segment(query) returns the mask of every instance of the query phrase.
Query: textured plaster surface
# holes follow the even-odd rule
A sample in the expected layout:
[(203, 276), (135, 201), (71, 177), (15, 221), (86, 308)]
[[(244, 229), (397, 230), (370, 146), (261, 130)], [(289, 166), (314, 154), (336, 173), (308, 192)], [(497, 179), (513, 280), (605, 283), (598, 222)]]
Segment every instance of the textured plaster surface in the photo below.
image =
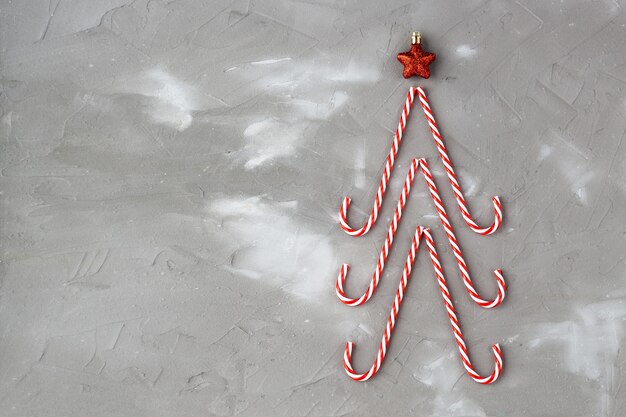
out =
[[(4, 1), (0, 2), (0, 248), (0, 415), (5, 416), (479, 416), (626, 416), (624, 333), (626, 322), (625, 232), (626, 214), (626, 20), (621, 1), (470, 0), (465, 2), (236, 0), (232, 1), (101, 0)], [(344, 194), (352, 196), (351, 222), (362, 222), (370, 208), (407, 89), (419, 80), (404, 81), (395, 54), (407, 49), (410, 30), (422, 31), (426, 49), (438, 53), (431, 79), (423, 81), (473, 212), (482, 225), (491, 221), (490, 197), (500, 195), (506, 218), (501, 230), (488, 238), (475, 235), (462, 222), (419, 106), (410, 119), (379, 222), (367, 236), (356, 240), (339, 231), (337, 211)], [(491, 270), (501, 266), (510, 285), (506, 301), (497, 310), (480, 310), (467, 296), (423, 181), (418, 177), (381, 285), (371, 301), (358, 309), (344, 306), (334, 296), (335, 277), (342, 262), (353, 265), (346, 290), (353, 296), (366, 288), (410, 160), (415, 156), (429, 160), (478, 289), (486, 298), (496, 295)], [(506, 369), (498, 382), (485, 388), (471, 380), (462, 368), (428, 258), (420, 252), (385, 363), (377, 376), (367, 383), (355, 383), (344, 374), (341, 361), (345, 340), (356, 340), (355, 368), (365, 371), (374, 359), (413, 231), (418, 224), (432, 228), (475, 365), (481, 374), (492, 372), (490, 344), (501, 343)]]

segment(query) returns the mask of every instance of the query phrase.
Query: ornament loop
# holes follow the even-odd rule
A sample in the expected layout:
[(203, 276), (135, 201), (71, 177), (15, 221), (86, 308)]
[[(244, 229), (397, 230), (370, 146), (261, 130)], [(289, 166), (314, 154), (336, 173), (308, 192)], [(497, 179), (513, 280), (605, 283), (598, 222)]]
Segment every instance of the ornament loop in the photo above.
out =
[(411, 41), (411, 43), (412, 45), (421, 43), (421, 36), (420, 32), (412, 32)]

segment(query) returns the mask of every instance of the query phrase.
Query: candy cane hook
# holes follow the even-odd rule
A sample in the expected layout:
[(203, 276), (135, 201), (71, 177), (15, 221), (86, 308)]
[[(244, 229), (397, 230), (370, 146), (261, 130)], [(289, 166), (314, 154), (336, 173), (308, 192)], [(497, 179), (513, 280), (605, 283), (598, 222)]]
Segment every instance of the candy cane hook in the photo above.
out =
[(407, 174), (400, 197), (375, 269), (366, 292), (359, 298), (350, 298), (345, 294), (344, 286), (349, 270), (349, 264), (342, 264), (336, 283), (336, 294), (343, 303), (350, 306), (362, 305), (370, 299), (378, 286), (396, 232), (418, 168), (420, 168), (425, 179), (440, 219), (457, 262), (462, 279), (469, 295), (478, 305), (484, 308), (494, 308), (502, 302), (506, 293), (506, 285), (501, 270), (497, 269), (494, 273), (498, 289), (497, 297), (490, 301), (481, 298), (474, 287), (470, 277), (468, 268), (446, 212), (426, 160), (422, 159), (413, 159)]
[(494, 221), (490, 227), (482, 228), (473, 220), (468, 208), (451, 161), (449, 157), (441, 135), (439, 131), (430, 106), (424, 89), (420, 86), (417, 90), (420, 102), (432, 134), (441, 159), (443, 163), (461, 213), (467, 225), (475, 232), (482, 235), (489, 235), (496, 231), (499, 227), (502, 221), (502, 206), (498, 196), (492, 197), (492, 202), (494, 213)]
[(495, 363), (494, 370), (489, 376), (483, 377), (474, 370), (455, 311), (434, 243), (429, 229), (419, 226), (416, 230), (402, 276), (379, 348), (377, 356), (372, 366), (366, 373), (360, 374), (356, 373), (352, 367), (351, 360), (354, 342), (347, 342), (344, 353), (344, 367), (348, 376), (357, 381), (366, 381), (377, 373), (384, 360), (405, 291), (421, 238), (425, 237), (429, 253), (442, 295), (463, 365), (472, 379), (482, 384), (490, 384), (497, 380), (502, 370), (503, 364), (502, 353), (498, 343), (491, 346)]
[(372, 210), (368, 219), (364, 225), (360, 229), (355, 229), (350, 226), (347, 221), (347, 212), (350, 206), (351, 200), (349, 197), (345, 197), (340, 209), (339, 218), (342, 229), (349, 235), (357, 237), (364, 235), (370, 230), (376, 221), (382, 204), (387, 186), (390, 179), (398, 150), (400, 146), (406, 123), (414, 101), (415, 93), (418, 90), (414, 87), (410, 87), (394, 138), (391, 147), (390, 151), (387, 157), (383, 173), (379, 185)]

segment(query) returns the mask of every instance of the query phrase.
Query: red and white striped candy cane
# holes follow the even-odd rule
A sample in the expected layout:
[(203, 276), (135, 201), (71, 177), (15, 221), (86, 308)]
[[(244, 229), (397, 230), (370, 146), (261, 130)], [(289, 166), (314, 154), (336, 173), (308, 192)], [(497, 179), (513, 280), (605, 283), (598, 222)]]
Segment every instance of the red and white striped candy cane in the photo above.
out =
[(350, 226), (347, 221), (347, 212), (350, 206), (351, 200), (349, 197), (345, 197), (340, 209), (339, 218), (342, 229), (349, 235), (357, 237), (364, 235), (369, 231), (376, 221), (382, 204), (387, 186), (390, 178), (397, 153), (400, 146), (405, 126), (414, 101), (415, 93), (418, 90), (414, 87), (410, 87), (394, 138), (388, 155), (375, 199), (374, 204), (367, 222), (360, 229), (355, 229)]
[(410, 278), (412, 268), (420, 242), (421, 226), (419, 226), (414, 235), (407, 259), (405, 263), (401, 279), (387, 323), (379, 348), (377, 356), (371, 368), (365, 374), (357, 374), (354, 370), (351, 364), (351, 358), (354, 342), (347, 342), (344, 355), (344, 367), (348, 375), (353, 379), (357, 381), (363, 381), (367, 380), (376, 374), (381, 366), (384, 360), (392, 333), (409, 278)]
[(336, 293), (339, 299), (345, 304), (351, 306), (357, 306), (365, 303), (371, 298), (377, 287), (384, 269), (389, 252), (392, 246), (395, 234), (402, 216), (403, 210), (410, 192), (416, 172), (419, 167), (419, 161), (415, 158), (412, 162), (407, 174), (399, 200), (384, 243), (373, 275), (369, 285), (365, 293), (357, 299), (349, 298), (344, 291), (344, 285), (349, 269), (349, 264), (343, 264), (340, 271), (336, 284)]
[(484, 384), (491, 384), (497, 379), (501, 372), (503, 365), (502, 353), (499, 344), (494, 344), (491, 348), (494, 355), (495, 363), (495, 368), (491, 375), (482, 378), (474, 369), (472, 365), (455, 310), (447, 285), (434, 243), (433, 239), (430, 233), (429, 229), (423, 229), (423, 234), (425, 237), (427, 246), (441, 292), (444, 303), (458, 347), (462, 362), (468, 374), (477, 382)]
[(474, 287), (470, 277), (468, 268), (446, 212), (426, 160), (422, 158), (412, 160), (399, 200), (377, 263), (376, 268), (366, 292), (360, 297), (356, 299), (348, 297), (345, 293), (344, 286), (349, 269), (349, 264), (342, 264), (336, 283), (336, 293), (339, 299), (346, 305), (357, 306), (365, 303), (371, 298), (378, 285), (396, 232), (418, 168), (420, 168), (425, 179), (440, 219), (457, 262), (462, 279), (469, 295), (478, 305), (484, 308), (494, 308), (502, 302), (506, 293), (506, 285), (501, 270), (495, 270), (494, 275), (498, 288), (498, 293), (495, 299), (489, 301), (481, 298)]
[(421, 238), (424, 236), (442, 295), (451, 325), (460, 354), (461, 360), (468, 374), (477, 382), (484, 384), (490, 384), (497, 380), (502, 370), (503, 364), (502, 353), (498, 343), (491, 346), (494, 355), (495, 363), (494, 371), (488, 377), (483, 377), (476, 372), (472, 365), (467, 348), (447, 285), (432, 237), (429, 230), (419, 226), (413, 239), (411, 248), (406, 262), (401, 280), (387, 323), (379, 348), (378, 353), (373, 365), (366, 373), (360, 374), (356, 373), (352, 367), (351, 360), (354, 342), (347, 342), (344, 353), (344, 367), (348, 376), (357, 381), (363, 381), (367, 380), (376, 374), (383, 363), (399, 311)]
[(417, 88), (420, 102), (424, 112), (441, 159), (443, 163), (461, 213), (467, 225), (475, 232), (482, 235), (489, 235), (496, 231), (499, 227), (502, 221), (502, 206), (499, 197), (496, 196), (492, 197), (492, 201), (494, 212), (494, 221), (492, 225), (482, 229), (472, 218), (467, 207), (466, 202), (458, 181), (441, 135), (439, 131), (427, 98), (425, 92), (421, 86)]

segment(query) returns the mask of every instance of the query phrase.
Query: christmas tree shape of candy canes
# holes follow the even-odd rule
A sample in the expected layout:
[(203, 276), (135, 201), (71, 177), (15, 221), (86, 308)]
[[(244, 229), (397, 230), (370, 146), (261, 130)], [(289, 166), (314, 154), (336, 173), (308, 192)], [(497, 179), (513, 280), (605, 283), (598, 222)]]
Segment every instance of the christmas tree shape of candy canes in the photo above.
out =
[[(483, 308), (493, 308), (499, 305), (505, 297), (506, 285), (501, 270), (494, 270), (494, 276), (498, 289), (498, 295), (492, 300), (485, 300), (479, 296), (472, 283), (466, 263), (426, 160), (422, 158), (412, 160), (401, 194), (374, 272), (369, 285), (364, 294), (358, 298), (350, 298), (345, 294), (344, 287), (349, 268), (348, 264), (342, 265), (336, 284), (336, 294), (345, 305), (356, 306), (366, 303), (372, 296), (378, 285), (417, 171), (419, 168), (428, 186), (430, 194), (458, 265), (459, 271), (467, 291), (473, 301)], [(361, 229), (352, 229), (347, 222), (347, 211), (351, 200), (346, 197), (340, 210), (340, 222), (344, 231), (353, 236), (361, 236), (368, 232), (376, 221), (393, 167), (407, 119), (417, 93), (459, 207), (466, 224), (475, 232), (481, 235), (488, 235), (497, 230), (502, 221), (502, 207), (498, 197), (493, 197), (494, 221), (490, 227), (482, 228), (473, 220), (469, 212), (450, 159), (438, 129), (424, 90), (420, 87), (411, 87), (407, 97), (401, 118), (385, 166), (372, 211), (366, 224)], [(498, 344), (492, 346), (495, 359), (495, 369), (489, 377), (482, 377), (473, 369), (443, 273), (429, 230), (419, 226), (416, 232), (380, 346), (376, 360), (368, 372), (364, 374), (356, 374), (351, 365), (352, 343), (347, 343), (344, 358), (344, 366), (349, 376), (358, 381), (363, 381), (372, 377), (378, 370), (382, 364), (409, 277), (421, 237), (425, 238), (431, 259), (441, 291), (464, 367), (470, 376), (476, 381), (483, 384), (490, 384), (498, 378), (502, 368), (502, 355)]]

